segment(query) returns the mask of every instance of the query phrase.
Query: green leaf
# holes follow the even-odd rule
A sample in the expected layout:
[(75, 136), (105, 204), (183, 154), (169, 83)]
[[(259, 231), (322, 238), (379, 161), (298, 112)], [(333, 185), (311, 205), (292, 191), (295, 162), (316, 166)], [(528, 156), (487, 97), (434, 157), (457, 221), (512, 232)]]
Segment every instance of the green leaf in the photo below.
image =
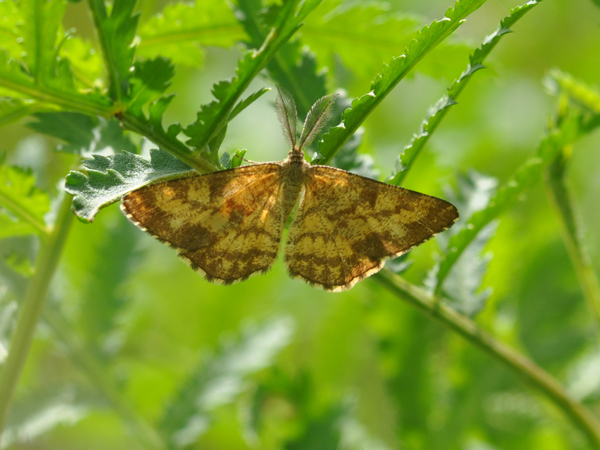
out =
[(377, 106), (423, 57), (459, 27), (463, 23), (465, 18), (480, 7), (487, 0), (458, 0), (453, 8), (448, 10), (444, 19), (437, 20), (422, 28), (406, 50), (404, 54), (393, 59), (390, 64), (386, 64), (382, 67), (381, 72), (371, 84), (371, 90), (366, 94), (354, 100), (351, 106), (343, 115), (341, 124), (332, 128), (323, 137), (319, 147), (320, 157), (316, 163), (321, 164), (327, 164), (335, 154), (351, 137), (368, 116)]
[(164, 180), (179, 178), (195, 173), (193, 169), (169, 154), (161, 150), (150, 150), (150, 161), (132, 153), (120, 153), (107, 157), (93, 154), (93, 159), (82, 162), (87, 172), (71, 171), (67, 176), (65, 190), (75, 196), (73, 200), (73, 208), (76, 215), (85, 222), (92, 222), (95, 216), (101, 208), (120, 200), (126, 194), (145, 185)]
[(168, 59), (159, 56), (158, 58), (135, 63), (134, 70), (130, 82), (130, 92), (125, 100), (128, 111), (139, 117), (143, 117), (142, 106), (158, 99), (162, 93), (166, 91), (174, 74), (174, 67)]
[(57, 48), (64, 35), (62, 29), (61, 22), (66, 6), (66, 2), (62, 0), (24, 0), (18, 3), (22, 20), (19, 27), (22, 45), (20, 57), (26, 65), (31, 76), (38, 82), (42, 80), (46, 83), (56, 85), (59, 80), (55, 79), (58, 74), (57, 66), (58, 56)]
[[(330, 1), (322, 5), (317, 12), (309, 17), (302, 29), (302, 41), (319, 56), (320, 67), (327, 67), (340, 82), (347, 72), (339, 73), (340, 62), (349, 70), (353, 79), (360, 80), (371, 78), (381, 67), (381, 63), (405, 48), (415, 36), (422, 23), (416, 16), (390, 11), (390, 5), (383, 2), (354, 2)], [(436, 78), (449, 77), (461, 68), (457, 65), (461, 56), (467, 52), (466, 45), (454, 42), (442, 44), (415, 69)]]
[(160, 55), (168, 57), (175, 63), (195, 67), (201, 66), (204, 58), (202, 47), (211, 46), (229, 48), (245, 37), (242, 28), (235, 18), (233, 13), (226, 3), (220, 0), (196, 0), (195, 2), (177, 3), (168, 4), (160, 14), (151, 18), (138, 29), (141, 40), (137, 47), (138, 55), (152, 58)]
[(39, 106), (39, 101), (44, 103), (43, 110), (53, 110), (63, 108), (71, 110), (75, 108), (93, 115), (110, 114), (110, 102), (96, 90), (83, 92), (76, 92), (67, 62), (63, 60), (57, 68), (61, 70), (56, 76), (52, 76), (49, 80), (37, 80), (29, 75), (23, 68), (24, 63), (13, 58), (5, 51), (0, 49), (0, 86), (4, 87), (2, 94), (31, 103), (32, 107)]
[(591, 113), (600, 114), (600, 90), (581, 81), (569, 74), (554, 68), (548, 75), (545, 80), (547, 86), (556, 93), (560, 92), (568, 95), (569, 99), (581, 107), (588, 109)]
[(3, 447), (27, 445), (33, 440), (49, 432), (62, 425), (74, 425), (88, 415), (90, 408), (77, 402), (72, 393), (67, 391), (59, 392), (54, 389), (44, 393), (37, 392), (28, 394), (27, 398), (21, 400), (11, 411), (11, 419), (1, 436)]
[(340, 424), (345, 412), (345, 408), (340, 405), (333, 405), (320, 414), (305, 418), (303, 425), (304, 431), (301, 435), (284, 443), (284, 450), (303, 450), (307, 449), (324, 450), (340, 450), (350, 447), (342, 446)]
[(29, 283), (29, 277), (25, 275), (23, 268), (28, 266), (32, 267), (40, 240), (32, 235), (27, 236), (20, 236), (7, 238), (0, 240), (0, 285), (5, 287), (6, 290), (18, 298), (22, 298)]
[(172, 140), (176, 140), (178, 135), (181, 131), (181, 124), (171, 124), (167, 130), (165, 131), (162, 124), (162, 119), (165, 111), (174, 97), (174, 95), (162, 96), (157, 100), (151, 103), (148, 107), (149, 116), (147, 120), (153, 130), (158, 130), (158, 132), (165, 135)]
[(0, 238), (30, 234), (37, 234), (44, 237), (48, 232), (43, 216), (50, 210), (50, 201), (46, 193), (35, 187), (35, 178), (30, 170), (26, 170), (16, 167), (11, 167), (0, 163), (0, 223), (7, 226), (0, 229)]
[(0, 210), (0, 240), (3, 239), (14, 236), (22, 236), (31, 234), (35, 231), (30, 224), (20, 221), (19, 221), (5, 213)]
[(446, 93), (428, 112), (427, 116), (423, 122), (419, 131), (405, 148), (399, 157), (396, 173), (387, 182), (400, 187), (410, 168), (431, 136), (445, 116), (449, 108), (456, 104), (456, 99), (463, 90), (475, 72), (484, 67), (483, 62), (499, 42), (503, 36), (511, 32), (510, 27), (541, 1), (534, 0), (511, 10), (510, 15), (501, 20), (500, 25), (494, 33), (486, 38), (483, 44), (473, 52), (469, 59), (469, 64), (458, 79), (449, 86)]
[(247, 151), (244, 149), (240, 150), (237, 150), (231, 158), (231, 168), (234, 168), (239, 167), (243, 164), (244, 160), (244, 157)]
[(12, 335), (17, 316), (18, 308), (17, 302), (9, 298), (9, 296), (5, 290), (0, 292), (0, 370), (5, 359), (8, 354), (8, 350), (10, 339)]
[[(0, 85), (9, 90), (6, 94), (15, 97), (23, 97), (29, 101), (36, 100), (43, 102), (45, 110), (61, 107), (73, 110), (74, 103), (91, 111), (95, 114), (104, 114), (109, 103), (100, 94), (96, 82), (102, 71), (98, 56), (93, 56), (91, 46), (84, 44), (78, 39), (69, 39), (68, 33), (63, 32), (61, 24), (66, 4), (65, 0), (25, 0), (18, 2), (3, 2), (3, 5), (11, 3), (17, 5), (18, 11), (11, 11), (11, 20), (18, 24), (5, 32), (10, 36), (10, 45), (2, 46), (7, 50), (0, 50)], [(73, 75), (70, 61), (73, 61), (76, 68), (77, 78)], [(76, 92), (79, 87), (86, 88), (85, 92)], [(94, 73), (89, 72), (93, 67)]]
[(82, 89), (97, 89), (105, 86), (103, 78), (104, 72), (104, 64), (101, 56), (97, 50), (92, 46), (91, 42), (70, 35), (68, 39), (60, 46), (60, 54), (63, 59), (68, 59), (71, 69), (76, 87)]
[(435, 287), (435, 296), (440, 295), (447, 276), (464, 251), (485, 227), (501, 214), (516, 203), (524, 191), (539, 181), (545, 169), (557, 156), (563, 147), (572, 143), (584, 134), (600, 126), (600, 115), (595, 115), (590, 119), (580, 114), (573, 114), (566, 117), (558, 129), (550, 130), (547, 136), (542, 140), (536, 156), (529, 159), (517, 169), (509, 181), (504, 185), (500, 187), (485, 208), (473, 214), (459, 233), (451, 237), (448, 246), (448, 251), (441, 259)]
[(208, 104), (202, 105), (195, 122), (184, 129), (184, 133), (189, 137), (188, 145), (195, 147), (204, 158), (216, 165), (219, 159), (217, 152), (211, 151), (207, 147), (213, 138), (219, 134), (226, 125), (237, 101), (249, 84), (267, 64), (280, 47), (295, 33), (299, 26), (299, 20), (293, 13), (298, 1), (294, 0), (285, 3), (280, 17), (280, 21), (268, 36), (259, 50), (255, 51), (247, 51), (239, 61), (235, 77), (229, 80), (221, 81), (213, 86), (212, 92), (216, 99)]
[(142, 234), (125, 219), (119, 211), (112, 210), (117, 217), (107, 215), (108, 220), (103, 222), (103, 231), (98, 239), (90, 239), (85, 250), (95, 256), (84, 261), (89, 261), (82, 270), (83, 274), (80, 281), (82, 292), (86, 292), (79, 303), (76, 323), (89, 348), (97, 349), (106, 356), (111, 356), (120, 349), (120, 344), (123, 340), (123, 336), (115, 340), (115, 332), (121, 332), (120, 315), (127, 306), (131, 297), (123, 288), (125, 283), (131, 278), (139, 266), (141, 255), (141, 250), (138, 244)]
[(273, 364), (275, 358), (282, 349), (290, 343), (294, 325), (290, 318), (280, 317), (256, 327), (244, 329), (238, 341), (227, 343), (193, 373), (175, 398), (170, 402), (160, 423), (160, 427), (174, 448), (182, 448), (195, 442), (210, 426), (210, 414), (217, 408), (231, 402), (245, 390), (245, 378)]
[[(482, 254), (489, 241), (494, 235), (498, 224), (497, 220), (487, 224), (465, 250), (462, 258), (454, 265), (445, 282), (443, 291), (445, 300), (456, 310), (468, 316), (472, 317), (484, 308), (485, 303), (491, 294), (491, 288), (481, 290), (481, 285), (491, 259), (491, 254)], [(468, 219), (476, 212), (486, 207), (494, 194), (498, 184), (497, 179), (477, 173), (471, 170), (467, 175), (461, 175), (458, 179), (458, 189), (456, 193), (448, 192), (448, 198), (461, 212), (461, 219), (449, 232), (438, 236), (437, 240), (441, 248), (446, 251), (451, 236), (459, 233)], [(425, 285), (434, 290), (439, 267), (438, 263), (429, 273)]]
[(0, 84), (1, 84), (9, 89), (15, 89), (15, 87), (24, 86), (35, 86), (33, 79), (25, 73), (17, 60), (16, 60), (4, 50), (0, 49)]
[(220, 164), (226, 169), (236, 168), (242, 165), (244, 157), (247, 151), (245, 150), (237, 150), (232, 157), (228, 152), (223, 152), (222, 156), (220, 160)]
[(139, 14), (134, 14), (136, 0), (115, 0), (109, 16), (106, 11), (103, 0), (92, 0), (90, 5), (97, 29), (98, 35), (106, 63), (109, 76), (109, 95), (113, 100), (118, 101), (127, 96), (129, 89), (129, 80), (133, 63), (135, 49), (133, 43), (139, 18)]
[(6, 2), (0, 2), (0, 48), (5, 50), (10, 54), (14, 56), (18, 55), (22, 49), (18, 39), (20, 35), (18, 25), (22, 20), (21, 13), (17, 2), (8, 1)]
[(57, 150), (78, 155), (89, 155), (90, 153), (110, 149), (114, 152), (126, 151), (131, 152), (137, 152), (136, 147), (124, 133), (117, 120), (113, 119), (108, 120), (92, 117), (78, 113), (66, 112), (56, 112), (54, 113), (43, 113), (33, 114), (38, 122), (30, 122), (27, 126), (41, 133), (60, 139), (65, 143), (58, 146)]
[[(315, 55), (307, 51), (300, 39), (294, 39), (284, 45), (266, 67), (269, 76), (274, 83), (290, 92), (295, 99), (299, 115), (304, 118), (313, 103), (326, 94), (326, 77), (324, 72), (318, 73)], [(241, 17), (241, 22), (250, 39), (247, 43), (248, 48), (259, 48), (272, 27), (275, 26), (280, 16), (283, 5), (272, 4), (266, 10), (262, 8), (261, 2), (253, 1), (237, 1), (236, 9)], [(309, 5), (305, 2), (303, 6), (309, 7), (302, 14), (307, 14), (321, 2)]]
[(239, 102), (234, 108), (231, 113), (228, 120), (230, 121), (234, 118), (245, 109), (257, 100), (263, 95), (271, 90), (270, 88), (262, 88), (260, 89)]
[(23, 117), (30, 115), (37, 111), (39, 107), (34, 102), (10, 97), (0, 97), (0, 127), (17, 121)]

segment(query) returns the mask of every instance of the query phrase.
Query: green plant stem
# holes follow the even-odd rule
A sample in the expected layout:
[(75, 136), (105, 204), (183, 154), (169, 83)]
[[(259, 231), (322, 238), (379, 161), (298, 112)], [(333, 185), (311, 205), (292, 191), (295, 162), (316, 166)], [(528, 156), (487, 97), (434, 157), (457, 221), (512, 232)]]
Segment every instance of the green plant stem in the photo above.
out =
[(277, 22), (265, 39), (261, 47), (253, 53), (252, 57), (254, 61), (252, 69), (240, 74), (236, 84), (235, 93), (222, 102), (222, 105), (210, 124), (210, 131), (198, 141), (193, 144), (197, 149), (206, 149), (212, 139), (216, 137), (227, 123), (231, 112), (239, 98), (250, 84), (266, 66), (271, 59), (278, 51), (295, 33), (302, 25), (293, 20), (295, 9), (300, 0), (291, 0), (284, 3)]
[(141, 120), (137, 117), (125, 112), (121, 118), (121, 122), (125, 128), (135, 132), (147, 138), (158, 146), (192, 167), (197, 171), (201, 173), (207, 173), (219, 170), (219, 167), (191, 152), (187, 146), (177, 139), (173, 139), (164, 134), (161, 130), (157, 130), (149, 125), (146, 121)]
[(549, 195), (555, 207), (561, 223), (563, 238), (590, 311), (598, 331), (600, 333), (600, 285), (593, 269), (589, 255), (580, 240), (580, 230), (573, 204), (572, 197), (565, 183), (566, 162), (563, 156), (559, 156), (549, 167), (546, 173), (546, 181)]
[(109, 103), (93, 100), (87, 96), (69, 92), (61, 91), (32, 83), (17, 82), (4, 78), (0, 78), (0, 85), (8, 89), (22, 94), (43, 104), (53, 105), (58, 106), (64, 109), (77, 111), (89, 115), (109, 118), (113, 116), (115, 112), (115, 108)]
[(0, 432), (4, 429), (9, 411), (16, 389), (17, 385), (28, 355), (36, 328), (44, 308), (45, 301), (50, 282), (54, 273), (73, 218), (71, 211), (71, 196), (65, 196), (59, 209), (57, 219), (47, 240), (42, 245), (36, 263), (34, 276), (31, 280), (24, 298), (14, 334), (11, 342), (8, 356), (0, 374)]
[[(275, 68), (281, 75), (286, 78), (288, 88), (290, 88), (299, 111), (302, 116), (311, 108), (311, 102), (304, 91), (299, 84), (295, 68), (290, 68), (280, 52), (276, 52), (269, 64), (272, 64), (271, 69)], [(253, 12), (253, 9), (248, 0), (237, 0), (238, 6), (243, 12), (246, 17), (246, 31), (254, 44), (259, 43), (264, 41), (266, 34), (259, 24), (259, 20)]]
[(100, 362), (81, 342), (70, 330), (71, 328), (59, 314), (47, 309), (44, 313), (43, 317), (45, 321), (52, 329), (59, 339), (64, 343), (72, 358), (92, 381), (100, 392), (109, 402), (127, 425), (131, 433), (141, 441), (145, 448), (159, 450), (167, 448), (161, 437), (153, 427), (136, 412), (115, 386), (113, 382), (106, 376), (106, 371), (102, 366)]
[(600, 423), (596, 417), (580, 403), (569, 397), (563, 386), (553, 377), (529, 359), (499, 341), (476, 325), (473, 321), (430, 296), (423, 291), (392, 272), (384, 269), (374, 277), (377, 281), (394, 294), (405, 299), (412, 305), (425, 312), (446, 326), (450, 328), (500, 362), (514, 371), (524, 379), (543, 393), (563, 411), (572, 421), (574, 425), (585, 433), (594, 449), (600, 450)]
[(104, 21), (107, 17), (107, 11), (103, 0), (89, 0), (88, 4), (95, 27), (96, 32), (96, 36), (99, 41), (108, 77), (109, 94), (117, 104), (120, 104), (122, 95), (120, 79), (116, 64), (112, 57), (112, 53), (110, 52), (107, 34), (104, 27)]
[[(0, 84), (13, 90), (21, 93), (41, 102), (58, 106), (65, 109), (93, 116), (98, 116), (106, 118), (111, 118), (118, 112), (116, 107), (98, 103), (91, 102), (80, 96), (59, 92), (52, 92), (33, 85), (29, 87), (15, 83), (8, 85), (4, 80), (0, 79)], [(198, 171), (204, 173), (215, 171), (218, 167), (199, 156), (193, 157), (191, 152), (185, 144), (158, 131), (149, 123), (125, 112), (121, 117), (121, 121), (126, 128), (145, 137), (162, 149), (170, 153)]]

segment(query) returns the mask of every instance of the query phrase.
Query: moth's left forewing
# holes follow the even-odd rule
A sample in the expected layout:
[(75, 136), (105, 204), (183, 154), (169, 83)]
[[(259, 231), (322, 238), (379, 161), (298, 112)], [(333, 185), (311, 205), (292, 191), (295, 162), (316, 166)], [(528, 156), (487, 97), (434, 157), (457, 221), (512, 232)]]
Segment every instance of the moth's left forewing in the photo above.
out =
[(123, 199), (122, 210), (133, 223), (159, 240), (178, 250), (178, 254), (184, 261), (210, 281), (223, 284), (229, 284), (245, 280), (253, 274), (266, 272), (276, 258), (285, 220), (279, 194), (281, 186), (280, 164), (274, 163), (265, 163), (177, 180), (173, 180), (144, 187), (129, 194)]
[(285, 260), (289, 274), (330, 291), (339, 291), (351, 288), (357, 282), (379, 271), (383, 266), (385, 259), (400, 255), (453, 225), (458, 217), (458, 212), (454, 206), (444, 200), (376, 181), (341, 170), (325, 166), (314, 166), (309, 169), (304, 195), (295, 220), (290, 230), (285, 255)]

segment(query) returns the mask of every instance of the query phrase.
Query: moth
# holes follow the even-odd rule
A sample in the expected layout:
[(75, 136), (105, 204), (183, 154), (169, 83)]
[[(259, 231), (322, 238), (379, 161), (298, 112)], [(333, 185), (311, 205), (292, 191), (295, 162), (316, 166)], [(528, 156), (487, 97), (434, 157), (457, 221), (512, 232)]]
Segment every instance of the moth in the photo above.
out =
[(240, 282), (255, 274), (267, 272), (277, 257), (286, 223), (298, 203), (298, 208), (290, 227), (284, 252), (284, 262), (290, 276), (301, 279), (316, 287), (335, 292), (350, 289), (359, 281), (381, 270), (386, 259), (399, 256), (452, 226), (458, 217), (458, 210), (448, 201), (377, 181), (326, 165), (312, 165), (305, 160), (303, 150), (319, 133), (330, 117), (335, 97), (326, 96), (318, 100), (310, 109), (299, 137), (297, 133), (297, 112), (293, 97), (279, 88), (276, 109), (287, 141), (291, 148), (285, 161), (261, 163), (149, 185), (134, 191), (124, 197), (121, 207), (127, 218), (144, 231), (177, 250), (178, 256), (209, 281), (224, 284)]

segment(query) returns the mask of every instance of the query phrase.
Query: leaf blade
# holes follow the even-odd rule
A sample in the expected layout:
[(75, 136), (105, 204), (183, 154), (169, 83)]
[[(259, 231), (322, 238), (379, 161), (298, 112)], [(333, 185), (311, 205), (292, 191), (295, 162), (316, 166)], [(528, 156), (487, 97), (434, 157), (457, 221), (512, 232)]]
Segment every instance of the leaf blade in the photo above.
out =
[(483, 62), (504, 36), (510, 32), (510, 28), (531, 9), (543, 0), (535, 0), (512, 9), (509, 15), (501, 20), (499, 27), (493, 34), (485, 38), (484, 43), (469, 56), (469, 64), (459, 77), (447, 89), (446, 94), (431, 107), (422, 123), (419, 131), (403, 150), (398, 159), (398, 167), (394, 174), (388, 179), (388, 183), (400, 186), (407, 175), (410, 168), (424, 147), (447, 113), (450, 107), (456, 104), (456, 99), (466, 86), (475, 72), (483, 68)]
[(454, 8), (450, 8), (443, 19), (437, 20), (422, 28), (406, 50), (404, 54), (395, 58), (388, 64), (383, 65), (380, 74), (371, 82), (371, 91), (354, 100), (351, 107), (344, 112), (341, 124), (332, 128), (324, 135), (319, 145), (319, 151), (321, 155), (316, 163), (321, 164), (327, 164), (335, 154), (351, 137), (366, 118), (374, 109), (425, 55), (434, 48), (463, 23), (465, 18), (480, 7), (486, 0), (459, 0), (455, 2)]

